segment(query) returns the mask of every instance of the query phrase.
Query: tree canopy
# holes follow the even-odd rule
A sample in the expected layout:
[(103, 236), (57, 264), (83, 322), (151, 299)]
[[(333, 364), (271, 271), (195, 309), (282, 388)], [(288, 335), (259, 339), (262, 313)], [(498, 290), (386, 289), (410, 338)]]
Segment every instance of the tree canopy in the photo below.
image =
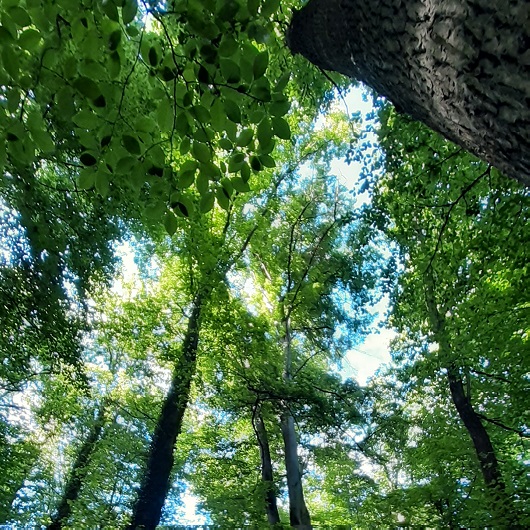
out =
[[(302, 56), (293, 56), (284, 42), (290, 23), (317, 2), (266, 0), (103, 0), (0, 0), (0, 524), (16, 527), (149, 529), (182, 523), (193, 497), (201, 520), (218, 528), (361, 528), (412, 526), (525, 528), (530, 525), (528, 478), (529, 240), (530, 197), (527, 190), (374, 95), (372, 116), (361, 120), (347, 93), (352, 80), (314, 68)], [(393, 331), (389, 362), (365, 383), (343, 369), (379, 324)], [(375, 305), (383, 303), (388, 314), (376, 317)], [(336, 173), (358, 171), (347, 179)]]

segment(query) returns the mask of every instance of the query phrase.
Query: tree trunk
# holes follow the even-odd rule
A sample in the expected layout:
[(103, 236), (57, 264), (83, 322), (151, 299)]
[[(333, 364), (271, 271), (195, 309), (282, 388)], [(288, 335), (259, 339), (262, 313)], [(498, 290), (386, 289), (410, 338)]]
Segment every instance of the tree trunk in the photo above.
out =
[(339, 72), (362, 81), (393, 102), (395, 106), (497, 168), (506, 175), (530, 186), (530, 3), (526, 0), (372, 0), (310, 0), (304, 8), (293, 15), (287, 38), (292, 53), (299, 53), (321, 68)]
[(88, 436), (79, 449), (63, 493), (51, 522), (47, 527), (47, 530), (61, 530), (66, 523), (71, 514), (73, 504), (77, 499), (88, 471), (87, 466), (101, 435), (106, 419), (106, 414), (105, 407), (102, 405), (92, 426)]
[[(502, 527), (516, 528), (517, 514), (510, 499), (505, 490), (505, 484), (492, 442), (487, 431), (473, 407), (470, 396), (466, 393), (458, 367), (452, 362), (446, 367), (452, 401), (472, 441), (474, 447), (485, 484), (490, 493), (494, 512), (498, 520), (497, 524)], [(426, 300), (431, 327), (439, 347), (441, 358), (451, 359), (451, 344), (445, 328), (445, 317), (438, 309), (435, 298), (433, 281), (432, 277), (427, 277)]]
[(265, 486), (265, 502), (267, 518), (270, 525), (276, 525), (280, 523), (280, 518), (277, 506), (277, 501), (274, 484), (273, 470), (267, 431), (262, 416), (261, 411), (257, 411), (253, 421), (255, 431), (260, 449), (261, 467), (262, 480)]
[(302, 530), (308, 530), (312, 529), (310, 517), (308, 510), (306, 506), (303, 492), (302, 477), (298, 455), (298, 444), (293, 415), (287, 412), (281, 416), (281, 429), (284, 442), (284, 454), (287, 477), (289, 500), (290, 523), (292, 527)]
[(489, 437), (488, 433), (474, 409), (468, 395), (466, 394), (462, 380), (459, 371), (456, 366), (452, 364), (447, 370), (451, 396), (456, 409), (472, 440), (477, 455), (484, 480), (488, 488), (490, 488), (496, 498), (498, 504), (502, 499), (502, 494), (505, 490), (505, 486), (492, 443)]
[[(281, 416), (281, 430), (284, 443), (284, 456), (286, 469), (289, 500), (290, 521), (291, 526), (300, 530), (307, 530), (312, 529), (310, 517), (305, 501), (303, 492), (302, 477), (298, 455), (298, 443), (294, 420), (292, 415), (287, 409)], [(291, 370), (292, 362), (291, 333), (291, 324), (289, 315), (285, 314), (282, 322), (284, 329), (284, 381), (289, 382), (292, 378)]]
[(128, 530), (154, 530), (160, 521), (163, 505), (170, 487), (170, 478), (174, 460), (174, 450), (177, 438), (181, 430), (183, 417), (187, 407), (192, 380), (196, 370), (196, 362), (202, 301), (201, 295), (196, 295), (186, 334), (183, 342), (181, 355), (175, 367), (172, 382), (161, 411), (151, 444), (147, 464), (139, 492), (133, 510), (133, 515)]

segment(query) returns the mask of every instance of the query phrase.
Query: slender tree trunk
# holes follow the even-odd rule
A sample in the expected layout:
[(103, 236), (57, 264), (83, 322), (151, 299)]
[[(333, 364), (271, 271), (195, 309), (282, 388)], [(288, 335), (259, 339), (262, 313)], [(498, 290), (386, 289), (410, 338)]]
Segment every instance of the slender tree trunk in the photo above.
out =
[(47, 530), (61, 530), (66, 523), (71, 514), (73, 504), (77, 499), (87, 474), (89, 461), (99, 440), (106, 421), (106, 413), (105, 406), (101, 406), (97, 416), (92, 426), (88, 436), (81, 446), (78, 452), (62, 496), (59, 502), (55, 513), (52, 517), (52, 522), (47, 526)]
[[(291, 526), (300, 530), (305, 530), (312, 529), (310, 515), (305, 502), (303, 490), (302, 475), (298, 453), (298, 442), (294, 419), (291, 413), (286, 409), (281, 416), (281, 430), (284, 443), (284, 455), (287, 477), (289, 500), (290, 522)], [(285, 315), (283, 322), (284, 330), (284, 380), (288, 383), (292, 378), (291, 370), (292, 362), (291, 333), (290, 316)]]
[(289, 500), (290, 523), (292, 527), (302, 530), (307, 530), (312, 529), (310, 517), (305, 501), (303, 492), (302, 477), (298, 455), (298, 445), (294, 419), (290, 413), (287, 412), (281, 415), (281, 429), (284, 442), (284, 454), (287, 477)]
[(265, 486), (265, 502), (267, 518), (270, 525), (277, 525), (281, 522), (277, 506), (277, 501), (275, 489), (272, 462), (267, 432), (260, 409), (256, 414), (253, 421), (256, 434), (260, 450), (262, 480)]
[[(459, 370), (455, 363), (451, 362), (446, 366), (451, 397), (458, 414), (464, 425), (472, 441), (477, 457), (483, 478), (491, 498), (495, 513), (499, 519), (498, 524), (512, 528), (516, 527), (517, 514), (510, 499), (505, 490), (505, 484), (496, 454), (488, 432), (473, 407), (470, 397), (465, 390)], [(426, 295), (426, 300), (431, 326), (439, 346), (441, 358), (451, 359), (451, 345), (445, 327), (445, 316), (439, 311), (435, 300), (433, 279), (431, 275), (427, 278)]]
[(364, 82), (394, 103), (398, 109), (405, 112), (494, 166), (508, 176), (530, 185), (530, 3), (526, 0), (392, 0), (310, 0), (303, 9), (293, 15), (287, 41), (293, 53), (300, 53), (320, 68), (337, 71)]
[(133, 515), (128, 530), (154, 530), (160, 521), (163, 505), (170, 487), (170, 478), (174, 460), (174, 450), (177, 439), (181, 431), (183, 417), (187, 407), (192, 380), (196, 370), (196, 363), (202, 301), (201, 295), (196, 295), (186, 334), (183, 342), (181, 355), (175, 367), (172, 382), (164, 403), (155, 429), (143, 478), (133, 510)]

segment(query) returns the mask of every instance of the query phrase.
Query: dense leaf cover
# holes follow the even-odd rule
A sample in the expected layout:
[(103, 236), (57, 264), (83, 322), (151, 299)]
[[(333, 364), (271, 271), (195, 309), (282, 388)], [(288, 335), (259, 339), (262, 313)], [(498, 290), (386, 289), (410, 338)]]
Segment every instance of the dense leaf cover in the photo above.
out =
[[(403, 525), (460, 527), (529, 525), (528, 501), (529, 231), (529, 193), (420, 125), (379, 103), (378, 148), (375, 152), (335, 94), (348, 82), (322, 73), (286, 51), (283, 34), (297, 2), (273, 0), (190, 0), (177, 2), (122, 0), (0, 0), (0, 468), (0, 524), (74, 528), (110, 528), (179, 523), (191, 492), (205, 521), (224, 528), (295, 523), (363, 528)], [(346, 358), (372, 328), (372, 305), (386, 293), (391, 301), (386, 325), (395, 331), (391, 363), (364, 386), (340, 375)], [(361, 180), (352, 193), (330, 171), (334, 157), (362, 163)], [(484, 440), (493, 448), (487, 455), (477, 449)]]

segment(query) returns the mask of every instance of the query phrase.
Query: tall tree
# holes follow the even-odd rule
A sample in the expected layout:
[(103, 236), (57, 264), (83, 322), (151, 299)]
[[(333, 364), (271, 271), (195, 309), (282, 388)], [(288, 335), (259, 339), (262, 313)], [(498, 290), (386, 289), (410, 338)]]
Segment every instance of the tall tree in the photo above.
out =
[(106, 415), (105, 405), (101, 405), (88, 434), (88, 435), (79, 448), (68, 479), (64, 488), (64, 492), (59, 501), (55, 514), (53, 514), (51, 523), (46, 526), (47, 530), (61, 530), (67, 523), (72, 511), (73, 504), (78, 498), (83, 484), (87, 475), (89, 461), (101, 436), (106, 420), (105, 413)]
[[(281, 377), (286, 399), (281, 399), (280, 424), (284, 445), (284, 456), (288, 488), (291, 525), (298, 528), (311, 528), (311, 521), (304, 497), (299, 449), (299, 435), (295, 427), (295, 410), (287, 396), (299, 387), (312, 358), (321, 354), (330, 360), (348, 342), (348, 338), (363, 327), (363, 312), (360, 306), (361, 300), (367, 301), (369, 297), (369, 286), (373, 285), (373, 278), (364, 260), (366, 253), (359, 231), (355, 230), (351, 211), (337, 184), (323, 174), (324, 167), (317, 166), (315, 179), (290, 185), (280, 197), (284, 207), (277, 212), (271, 227), (259, 233), (259, 245), (251, 243), (254, 278), (259, 294), (263, 299), (259, 305), (271, 322), (271, 334), (277, 342), (275, 346), (281, 353)], [(356, 255), (346, 248), (344, 241), (349, 240), (356, 249)], [(350, 301), (339, 303), (335, 297), (344, 297)], [(352, 316), (353, 308), (358, 309), (358, 315)], [(342, 307), (349, 304), (351, 308), (347, 311)], [(337, 330), (341, 338), (334, 337)], [(362, 293), (357, 289), (363, 284)]]
[[(520, 330), (528, 309), (525, 295), (528, 273), (521, 265), (527, 258), (527, 242), (528, 194), (514, 183), (502, 182), (495, 170), (472, 161), (462, 150), (432, 134), (420, 125), (387, 109), (382, 113), (383, 125), (380, 137), (385, 153), (383, 163), (386, 174), (379, 179), (375, 189), (373, 219), (398, 246), (405, 269), (398, 278), (391, 321), (406, 338), (399, 354), (402, 359), (413, 358), (410, 378), (416, 377), (414, 370), (424, 378), (444, 378), (449, 396), (467, 433), (487, 494), (482, 507), (496, 525), (518, 525), (526, 517), (524, 508), (518, 501), (519, 495), (525, 496), (526, 487), (518, 481), (517, 463), (506, 464), (502, 461), (511, 460), (508, 438), (525, 438), (524, 411), (520, 411), (507, 422), (498, 421), (507, 399), (519, 402), (519, 394), (526, 385), (520, 367), (528, 347), (526, 341), (520, 339)], [(500, 374), (509, 375), (496, 395), (489, 388)], [(428, 184), (422, 179), (425, 171), (434, 178)]]
[(321, 68), (336, 71), (364, 82), (394, 103), (399, 110), (405, 112), (494, 166), (508, 176), (530, 185), (530, 88), (528, 81), (528, 44), (530, 37), (530, 12), (527, 0), (517, 0), (507, 5), (504, 1), (472, 0), (457, 2), (411, 0), (403, 1), (383, 0), (367, 3), (361, 0), (311, 0), (299, 11), (294, 13), (288, 34), (289, 46), (294, 53), (299, 53)]

